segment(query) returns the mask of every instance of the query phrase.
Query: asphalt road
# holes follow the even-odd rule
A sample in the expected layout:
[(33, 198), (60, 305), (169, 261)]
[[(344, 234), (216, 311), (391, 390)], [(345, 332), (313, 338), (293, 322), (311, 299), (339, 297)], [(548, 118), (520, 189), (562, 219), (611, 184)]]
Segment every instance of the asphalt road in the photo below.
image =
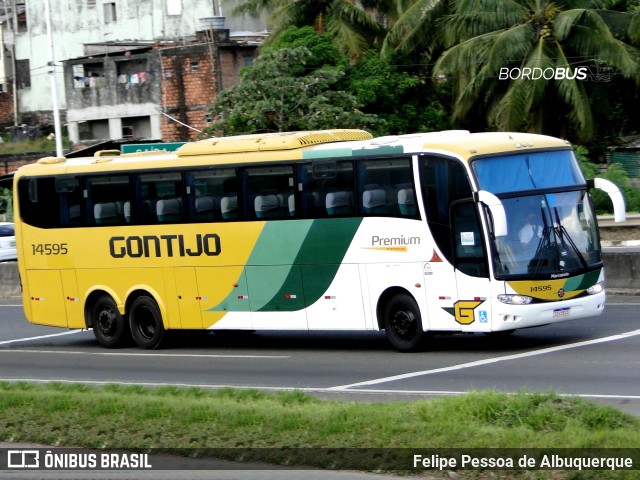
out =
[(518, 331), (510, 337), (497, 339), (478, 334), (433, 337), (428, 351), (404, 355), (391, 349), (382, 332), (322, 332), (318, 333), (262, 332), (239, 338), (222, 338), (206, 333), (176, 335), (168, 349), (144, 352), (136, 347), (108, 351), (97, 345), (91, 331), (71, 331), (27, 324), (19, 305), (0, 305), (0, 380), (46, 382), (50, 381), (98, 384), (176, 385), (208, 388), (233, 387), (272, 390), (298, 389), (320, 395), (366, 401), (402, 400), (456, 394), (470, 390), (493, 389), (511, 392), (552, 390), (560, 394), (577, 395), (611, 404), (640, 417), (640, 316), (636, 313), (640, 303), (637, 297), (610, 297), (603, 316)]
[[(176, 336), (169, 348), (157, 351), (142, 351), (136, 348), (105, 350), (97, 344), (91, 332), (64, 330), (27, 324), (21, 306), (16, 304), (0, 305), (0, 381), (113, 383), (147, 385), (176, 385), (215, 388), (224, 386), (270, 390), (298, 389), (319, 395), (354, 401), (391, 401), (460, 394), (465, 391), (491, 388), (509, 392), (553, 390), (559, 394), (576, 395), (606, 403), (640, 417), (640, 317), (637, 313), (640, 297), (610, 296), (603, 316), (520, 331), (508, 338), (496, 339), (477, 334), (434, 337), (428, 351), (404, 355), (393, 351), (382, 333), (322, 333), (259, 332), (249, 337), (221, 338), (206, 333)], [(29, 472), (16, 470), (0, 472), (0, 478), (131, 479), (217, 479), (240, 480), (260, 479), (381, 480), (392, 477), (352, 472), (277, 470), (233, 470), (233, 464), (203, 464), (202, 469), (137, 472), (45, 471)], [(0, 449), (30, 447), (0, 443)]]

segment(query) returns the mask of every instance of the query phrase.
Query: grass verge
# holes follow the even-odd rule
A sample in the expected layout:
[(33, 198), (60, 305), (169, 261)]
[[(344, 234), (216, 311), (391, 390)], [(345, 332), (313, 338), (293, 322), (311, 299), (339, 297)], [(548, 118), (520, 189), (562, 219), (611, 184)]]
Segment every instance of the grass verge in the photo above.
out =
[[(142, 450), (151, 448), (178, 453), (193, 451), (207, 452), (211, 449), (248, 449), (252, 454), (244, 460), (265, 460), (251, 457), (257, 451), (286, 447), (292, 449), (415, 449), (418, 454), (426, 449), (455, 448), (474, 449), (497, 448), (640, 448), (640, 420), (615, 409), (578, 398), (564, 398), (552, 393), (524, 393), (512, 395), (490, 391), (445, 398), (409, 402), (365, 403), (330, 401), (299, 392), (266, 393), (261, 391), (224, 389), (214, 391), (192, 388), (163, 387), (155, 388), (116, 386), (94, 387), (78, 384), (56, 384), (0, 383), (0, 440), (12, 442), (33, 442), (56, 446)], [(310, 455), (304, 464), (327, 468), (322, 456)], [(603, 478), (603, 472), (584, 472), (567, 478)], [(636, 478), (637, 472), (614, 472), (623, 475), (608, 478)], [(286, 458), (275, 457), (266, 459), (275, 463), (286, 463)]]

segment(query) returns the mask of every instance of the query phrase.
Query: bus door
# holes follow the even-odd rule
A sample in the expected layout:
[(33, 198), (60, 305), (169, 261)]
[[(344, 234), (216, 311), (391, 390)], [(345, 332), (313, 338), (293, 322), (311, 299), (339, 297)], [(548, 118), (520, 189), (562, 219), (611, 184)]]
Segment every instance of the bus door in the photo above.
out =
[(174, 269), (174, 273), (177, 297), (180, 315), (180, 324), (182, 329), (199, 329), (203, 328), (201, 314), (201, 296), (199, 292), (195, 268), (193, 267), (180, 267)]
[(68, 322), (66, 313), (66, 305), (64, 297), (63, 286), (60, 270), (27, 270), (27, 283), (29, 290), (29, 298), (31, 309), (31, 316), (30, 321), (37, 324), (61, 327), (68, 327)]
[(48, 270), (34, 270), (27, 270), (28, 300), (30, 304), (30, 321), (37, 324), (73, 328), (86, 328), (83, 311), (79, 296), (76, 278), (76, 271), (72, 269)]
[(451, 209), (451, 217), (454, 271), (457, 294), (457, 298), (453, 305), (452, 314), (455, 320), (463, 331), (487, 331), (490, 327), (490, 300), (491, 288), (487, 255), (487, 247), (485, 243), (478, 211), (479, 205), (470, 200), (466, 201), (453, 202)]

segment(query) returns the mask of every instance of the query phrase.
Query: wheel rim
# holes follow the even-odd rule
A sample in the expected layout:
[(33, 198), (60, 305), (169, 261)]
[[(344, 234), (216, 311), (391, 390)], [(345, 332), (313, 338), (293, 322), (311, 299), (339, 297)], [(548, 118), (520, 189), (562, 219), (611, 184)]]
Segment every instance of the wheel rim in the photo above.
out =
[(402, 342), (409, 342), (414, 339), (417, 327), (417, 323), (415, 315), (411, 311), (399, 310), (393, 316), (391, 324), (394, 335)]
[(117, 316), (115, 312), (111, 308), (107, 306), (103, 306), (99, 312), (97, 316), (97, 320), (96, 325), (99, 331), (103, 336), (107, 337), (111, 337), (115, 335), (117, 331)]
[(136, 328), (138, 332), (141, 336), (147, 340), (151, 339), (155, 336), (156, 332), (156, 325), (155, 318), (152, 311), (145, 307), (141, 307), (136, 310), (135, 315), (135, 320)]

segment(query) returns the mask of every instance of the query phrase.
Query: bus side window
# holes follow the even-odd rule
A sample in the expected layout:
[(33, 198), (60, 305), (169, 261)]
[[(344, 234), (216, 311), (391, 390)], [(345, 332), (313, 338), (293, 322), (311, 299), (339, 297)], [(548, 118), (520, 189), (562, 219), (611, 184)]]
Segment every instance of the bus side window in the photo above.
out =
[(125, 204), (129, 201), (130, 191), (130, 181), (128, 175), (110, 175), (106, 175), (94, 176), (86, 178), (83, 194), (86, 192), (86, 198), (88, 202), (89, 215), (92, 220), (90, 223), (97, 225), (116, 225), (126, 223), (125, 212)]
[(80, 184), (80, 178), (72, 176), (56, 177), (56, 193), (58, 194), (60, 207), (60, 226), (80, 225), (82, 222), (82, 206), (83, 202), (82, 188)]
[(140, 197), (135, 204), (137, 211), (137, 223), (147, 224), (179, 222), (184, 218), (182, 197), (183, 189), (182, 176), (180, 172), (160, 172), (158, 173), (143, 174), (139, 176), (140, 183), (139, 188)]
[(455, 159), (437, 155), (422, 155), (420, 159), (420, 172), (423, 200), (426, 211), (427, 221), (437, 245), (448, 260), (453, 263), (455, 251), (452, 251), (452, 235), (454, 234), (451, 222), (450, 211), (451, 206), (454, 201), (471, 197), (471, 185), (465, 170), (461, 163)]
[[(398, 200), (398, 192), (402, 189), (406, 190), (412, 188), (412, 175), (410, 158), (381, 158), (361, 161), (358, 164), (358, 183), (360, 187), (360, 208), (363, 215), (404, 216), (408, 214), (401, 212)], [(407, 201), (406, 194), (404, 198)]]
[(468, 275), (476, 277), (488, 277), (488, 268), (484, 251), (480, 225), (475, 203), (471, 201), (458, 202), (453, 204), (451, 210), (455, 251), (455, 265), (459, 270)]
[(329, 216), (346, 216), (355, 214), (355, 183), (354, 169), (352, 161), (340, 161), (323, 159), (305, 165), (300, 168), (300, 176), (303, 187), (301, 194), (300, 215), (306, 218), (325, 218)]
[(246, 199), (249, 218), (260, 219), (285, 219), (290, 218), (289, 197), (294, 194), (294, 183), (293, 166), (283, 166), (273, 165), (264, 167), (252, 167), (246, 169), (248, 189)]
[(62, 223), (59, 198), (56, 191), (53, 177), (37, 177), (35, 178), (21, 178), (18, 184), (18, 188), (20, 215), (25, 223), (41, 228), (54, 228), (59, 227)]
[[(223, 220), (237, 217), (237, 194), (238, 186), (235, 169), (229, 168), (212, 168), (187, 172), (186, 179), (189, 195), (188, 199), (190, 219), (197, 222)], [(235, 202), (231, 200), (235, 196)]]

